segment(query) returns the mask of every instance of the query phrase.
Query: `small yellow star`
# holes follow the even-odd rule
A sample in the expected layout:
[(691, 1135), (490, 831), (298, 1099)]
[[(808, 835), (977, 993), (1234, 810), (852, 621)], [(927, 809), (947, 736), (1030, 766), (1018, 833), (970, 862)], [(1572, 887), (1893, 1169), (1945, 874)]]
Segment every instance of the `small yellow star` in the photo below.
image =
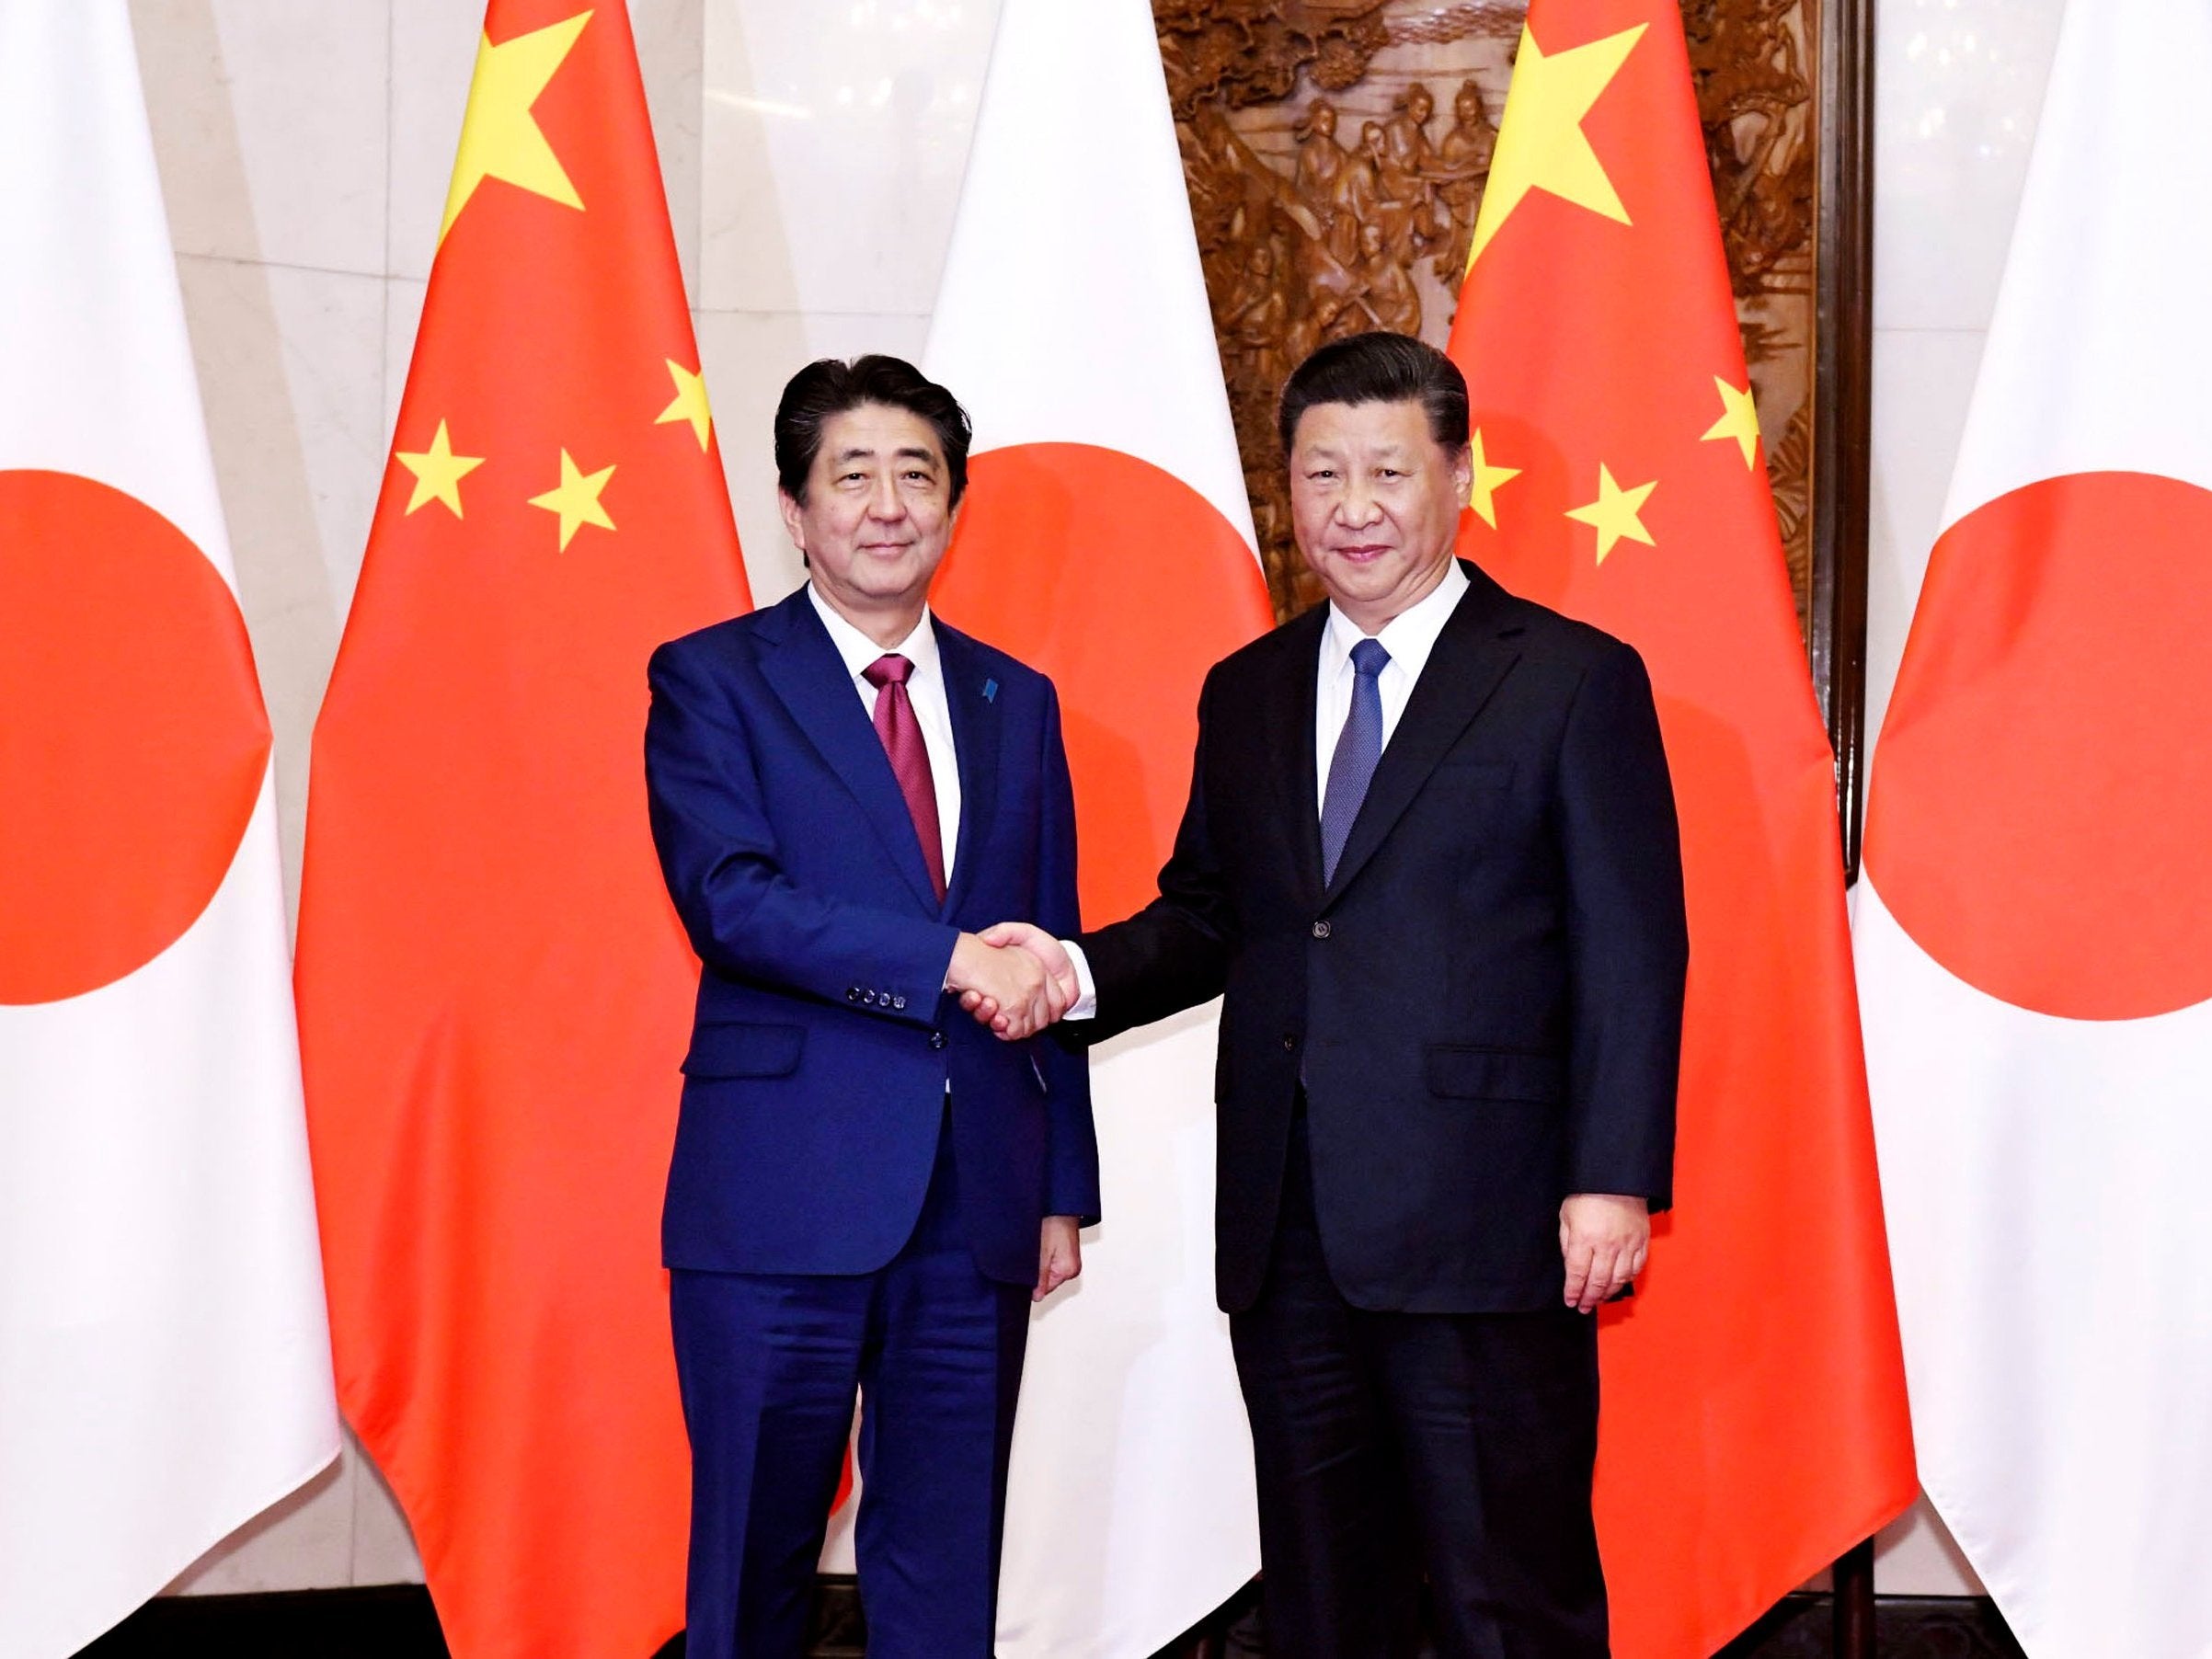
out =
[(1597, 561), (1601, 566), (1618, 541), (1625, 538), (1649, 546), (1656, 543), (1637, 515), (1656, 486), (1656, 480), (1624, 490), (1619, 486), (1607, 467), (1601, 463), (1599, 470), (1599, 496), (1594, 503), (1566, 511), (1567, 518), (1593, 526), (1598, 532)]
[(1519, 475), (1520, 469), (1491, 465), (1486, 461), (1482, 432), (1478, 427), (1472, 434), (1470, 443), (1473, 466), (1473, 481), (1470, 504), (1476, 514), (1493, 529), (1497, 528), (1495, 505), (1495, 492), (1507, 482)]
[(1580, 124), (1610, 85), (1648, 26), (1638, 26), (1547, 57), (1524, 25), (1496, 151), (1482, 200), (1469, 257), (1470, 269), (1531, 189), (1540, 189), (1621, 223), (1631, 223), (1627, 212)]
[(1760, 435), (1753, 395), (1748, 387), (1739, 390), (1718, 375), (1713, 379), (1723, 403), (1723, 415), (1702, 435), (1704, 440), (1733, 439), (1737, 442), (1748, 468), (1754, 463)]
[(582, 474), (565, 449), (560, 452), (561, 482), (555, 489), (530, 499), (529, 504), (557, 514), (560, 520), (560, 550), (565, 551), (578, 528), (586, 522), (613, 532), (616, 527), (601, 502), (600, 496), (616, 468), (613, 463), (590, 475)]
[(532, 112), (534, 103), (564, 63), (593, 13), (588, 10), (562, 21), (494, 44), (487, 33), (481, 37), (453, 177), (440, 233), (440, 245), (486, 177), (496, 178), (580, 211), (584, 205)]
[(676, 389), (676, 395), (656, 418), (656, 425), (681, 420), (689, 421), (703, 452), (708, 447), (712, 418), (702, 372), (689, 372), (673, 360), (664, 360)]
[(485, 463), (484, 458), (454, 454), (451, 447), (447, 423), (441, 419), (429, 450), (416, 452), (395, 452), (395, 457), (414, 476), (416, 481), (405, 512), (408, 516), (433, 499), (446, 506), (456, 519), (464, 517), (459, 481)]

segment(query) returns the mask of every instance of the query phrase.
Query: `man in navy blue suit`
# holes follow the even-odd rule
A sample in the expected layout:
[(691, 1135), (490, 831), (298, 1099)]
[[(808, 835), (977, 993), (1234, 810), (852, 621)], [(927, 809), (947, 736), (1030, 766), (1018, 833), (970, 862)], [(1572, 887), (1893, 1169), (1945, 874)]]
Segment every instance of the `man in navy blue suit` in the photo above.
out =
[[(1072, 798), (1054, 689), (1041, 674), (932, 618), (925, 601), (965, 486), (969, 424), (954, 397), (896, 358), (810, 363), (786, 387), (774, 418), (781, 508), (811, 580), (784, 602), (671, 642), (653, 656), (646, 755), (652, 828), (669, 889), (704, 967), (662, 1228), (679, 1375), (694, 1460), (687, 1645), (693, 1659), (796, 1659), (857, 1390), (863, 1402), (857, 1558), (873, 1659), (982, 1659), (991, 1649), (1007, 1461), (1030, 1305), (1080, 1272), (1078, 1228), (1100, 1213), (1086, 1061), (1027, 1034), (1065, 1012), (1065, 993), (1025, 952), (985, 944), (980, 930), (1015, 917), (1066, 933), (1078, 924)], [(989, 998), (1014, 1041), (1003, 1044), (958, 1013), (963, 991)]]

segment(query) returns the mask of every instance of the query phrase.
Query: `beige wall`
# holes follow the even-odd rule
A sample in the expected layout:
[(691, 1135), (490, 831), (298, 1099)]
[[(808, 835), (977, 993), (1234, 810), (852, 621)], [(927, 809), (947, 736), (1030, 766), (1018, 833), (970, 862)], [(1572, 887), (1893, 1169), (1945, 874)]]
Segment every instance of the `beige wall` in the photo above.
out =
[[(479, 0), (132, 0), (151, 115), (242, 593), (275, 727), (288, 885), (295, 892), (308, 738), (358, 569), (418, 316), (483, 10)], [(875, 349), (921, 354), (997, 7), (992, 0), (632, 0), (672, 217), (757, 599), (778, 598), (800, 578), (775, 517), (767, 422), (781, 381), (808, 357)], [(1881, 0), (1871, 721), (1879, 719), (1934, 532), (2031, 137), (2061, 0)], [(200, 1592), (382, 1583), (420, 1577), (407, 1532), (373, 1468), (350, 1446), (341, 1465), (212, 1551), (177, 1587)], [(1884, 1591), (1943, 1593), (1971, 1587), (1941, 1530), (1922, 1515), (1885, 1534), (1877, 1579)]]

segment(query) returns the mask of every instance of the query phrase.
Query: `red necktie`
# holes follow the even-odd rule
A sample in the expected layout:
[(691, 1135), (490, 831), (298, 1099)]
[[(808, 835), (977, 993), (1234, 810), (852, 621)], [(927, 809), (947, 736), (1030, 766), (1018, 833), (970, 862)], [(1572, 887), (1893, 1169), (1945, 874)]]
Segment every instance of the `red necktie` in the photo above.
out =
[(942, 902), (947, 887), (940, 823), (931, 763), (906, 685), (914, 665), (905, 656), (894, 653), (884, 656), (863, 670), (863, 677), (878, 691), (874, 708), (874, 726), (883, 744), (910, 811), (937, 898)]

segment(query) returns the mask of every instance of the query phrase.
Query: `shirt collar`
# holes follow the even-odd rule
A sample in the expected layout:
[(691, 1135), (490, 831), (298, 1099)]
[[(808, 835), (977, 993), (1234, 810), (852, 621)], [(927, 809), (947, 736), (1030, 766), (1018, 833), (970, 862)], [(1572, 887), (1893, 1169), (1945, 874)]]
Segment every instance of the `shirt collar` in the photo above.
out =
[[(811, 581), (807, 588), (808, 597), (850, 676), (861, 682), (864, 671), (887, 653), (887, 647), (877, 645), (827, 602)], [(914, 665), (913, 677), (927, 677), (939, 672), (939, 652), (931, 612), (926, 605), (911, 635), (888, 651), (907, 657)]]
[[(1456, 558), (1449, 562), (1442, 580), (1431, 593), (1394, 618), (1374, 636), (1382, 644), (1393, 663), (1417, 677), (1449, 619), (1471, 583)], [(1332, 601), (1323, 640), (1320, 668), (1324, 682), (1347, 665), (1353, 648), (1366, 635)]]

